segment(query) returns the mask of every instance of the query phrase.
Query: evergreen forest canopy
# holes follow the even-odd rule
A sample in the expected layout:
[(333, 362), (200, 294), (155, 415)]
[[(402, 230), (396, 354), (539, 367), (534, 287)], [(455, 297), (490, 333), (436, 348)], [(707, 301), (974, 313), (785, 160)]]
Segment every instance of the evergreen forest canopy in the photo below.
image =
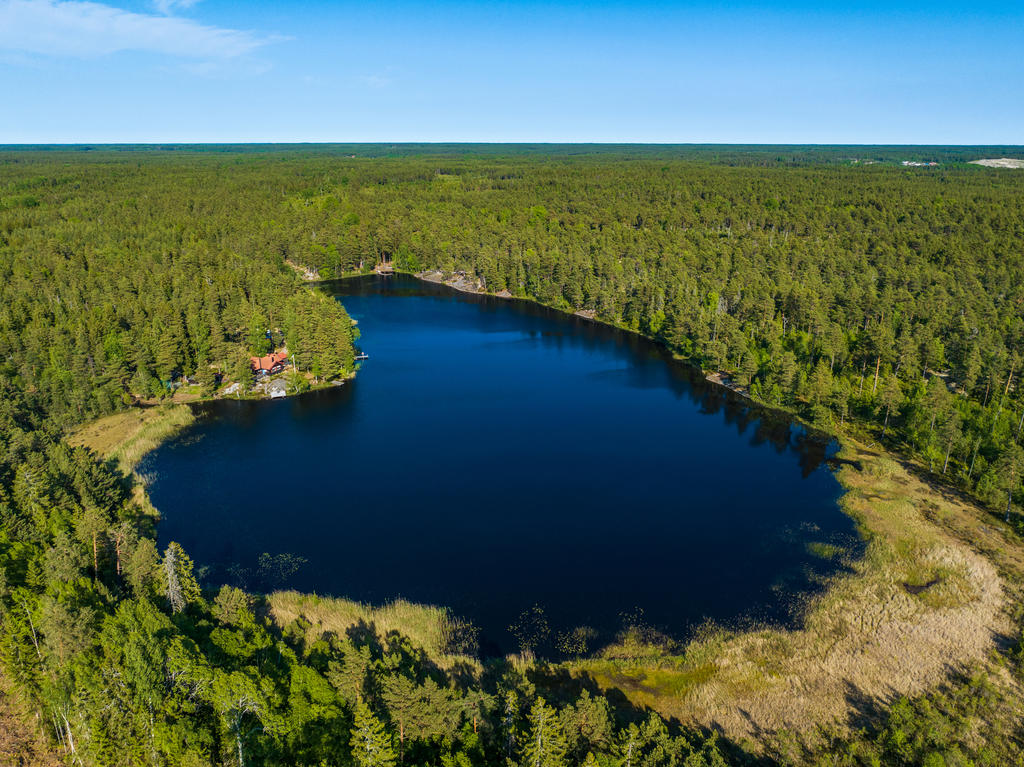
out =
[[(980, 498), (1020, 527), (1024, 388), (1018, 385), (1024, 352), (1024, 172), (965, 165), (977, 157), (1020, 156), (1012, 148), (866, 147), (338, 146), (326, 147), (59, 148), (0, 152), (0, 656), (6, 677), (30, 701), (54, 742), (82, 764), (592, 764), (742, 764), (742, 749), (639, 713), (619, 710), (598, 693), (543, 700), (529, 674), (506, 664), (445, 670), (401, 636), (308, 636), (303, 626), (277, 632), (265, 618), (258, 599), (230, 587), (204, 591), (180, 546), (157, 551), (152, 524), (123, 478), (84, 448), (72, 448), (61, 438), (68, 426), (142, 402), (158, 401), (183, 377), (198, 379), (207, 390), (249, 376), (248, 356), (267, 352), (267, 329), (280, 329), (303, 369), (320, 378), (352, 372), (354, 330), (341, 305), (304, 286), (296, 271), (309, 267), (328, 280), (388, 262), (405, 271), (464, 272), (485, 286), (625, 327), (662, 341), (697, 365), (726, 374), (758, 401), (791, 410), (828, 430), (865, 430), (922, 459), (937, 475)], [(964, 748), (971, 739), (962, 712), (985, 697), (968, 693), (963, 701), (902, 702), (874, 731), (845, 744), (841, 764), (914, 763)], [(936, 168), (901, 167), (901, 160), (940, 162)]]

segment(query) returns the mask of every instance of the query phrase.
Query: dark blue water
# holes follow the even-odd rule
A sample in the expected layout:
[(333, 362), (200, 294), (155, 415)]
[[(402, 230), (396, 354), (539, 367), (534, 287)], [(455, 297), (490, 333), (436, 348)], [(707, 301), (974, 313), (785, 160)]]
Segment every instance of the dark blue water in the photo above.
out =
[[(466, 295), (405, 277), (355, 279), (336, 284), (345, 305), (362, 329), (361, 347), (370, 355), (353, 383), (284, 401), (221, 401), (205, 406), (197, 425), (147, 458), (141, 469), (152, 477), (151, 496), (163, 515), (160, 539), (181, 541), (212, 582), (237, 581), (256, 588), (280, 585), (378, 603), (400, 597), (449, 606), (481, 627), (487, 648), (514, 649), (508, 625), (535, 602), (543, 607), (554, 633), (582, 625), (594, 626), (606, 640), (639, 608), (647, 625), (679, 638), (701, 621), (792, 623), (795, 606), (839, 565), (810, 553), (808, 544), (825, 542), (856, 548), (853, 524), (836, 506), (841, 489), (825, 462), (829, 445), (778, 418), (766, 417), (741, 397), (713, 385), (642, 338), (522, 302)], [(300, 555), (308, 562), (291, 577), (257, 564), (260, 553)]]

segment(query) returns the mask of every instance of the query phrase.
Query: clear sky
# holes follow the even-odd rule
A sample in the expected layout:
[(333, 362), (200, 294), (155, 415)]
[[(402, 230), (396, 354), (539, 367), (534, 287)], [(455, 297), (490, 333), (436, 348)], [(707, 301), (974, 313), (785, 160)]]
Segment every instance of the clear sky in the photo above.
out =
[(328, 2), (317, 0), (262, 2), (207, 0), (0, 0), (0, 143), (86, 142), (387, 141), (512, 141), (1024, 144), (1024, 2), (887, 2), (636, 3), (618, 2)]

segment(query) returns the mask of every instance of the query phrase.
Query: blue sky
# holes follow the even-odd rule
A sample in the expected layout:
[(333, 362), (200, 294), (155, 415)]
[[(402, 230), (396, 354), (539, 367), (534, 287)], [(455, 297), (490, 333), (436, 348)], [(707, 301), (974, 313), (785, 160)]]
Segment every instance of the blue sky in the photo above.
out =
[(513, 141), (1024, 144), (1024, 2), (990, 3), (822, 2), (703, 3), (547, 2), (222, 2), (218, 0), (118, 1), (0, 0), (0, 143), (292, 141)]

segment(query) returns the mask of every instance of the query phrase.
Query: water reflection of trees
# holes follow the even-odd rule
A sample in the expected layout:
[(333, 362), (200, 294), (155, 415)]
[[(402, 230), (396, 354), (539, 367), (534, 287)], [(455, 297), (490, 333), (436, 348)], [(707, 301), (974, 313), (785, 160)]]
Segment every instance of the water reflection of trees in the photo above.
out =
[[(626, 372), (630, 385), (640, 388), (666, 388), (678, 399), (690, 401), (703, 416), (718, 416), (741, 437), (750, 433), (749, 444), (754, 447), (771, 446), (779, 453), (795, 452), (802, 476), (806, 478), (819, 468), (834, 449), (834, 443), (827, 435), (815, 433), (792, 421), (788, 415), (756, 404), (747, 398), (720, 385), (707, 381), (698, 368), (675, 359), (663, 345), (643, 337), (584, 318), (557, 311), (529, 301), (503, 299), (491, 296), (462, 293), (446, 286), (399, 275), (386, 278), (372, 276), (349, 279), (325, 284), (324, 289), (339, 297), (371, 295), (434, 296), (477, 305), (484, 314), (499, 317), (510, 309), (526, 321), (526, 331), (536, 343), (557, 350), (570, 348), (608, 352), (627, 364)], [(337, 403), (335, 399), (321, 398), (320, 406), (329, 407)], [(310, 408), (318, 406), (310, 400)]]

